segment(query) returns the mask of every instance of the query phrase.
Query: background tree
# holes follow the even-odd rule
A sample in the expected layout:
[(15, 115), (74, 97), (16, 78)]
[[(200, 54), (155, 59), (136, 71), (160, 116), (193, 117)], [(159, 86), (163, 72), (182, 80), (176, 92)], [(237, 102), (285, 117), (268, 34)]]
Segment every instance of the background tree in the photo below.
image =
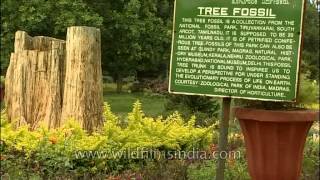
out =
[(165, 105), (166, 114), (171, 114), (175, 111), (177, 111), (182, 114), (182, 115), (185, 119), (189, 119), (193, 114), (197, 117), (196, 122), (197, 125), (202, 126), (209, 126), (213, 124), (219, 115), (220, 103), (220, 101), (214, 98), (205, 96), (189, 95), (177, 95), (173, 94), (168, 96), (168, 100), (166, 104)]
[(104, 74), (112, 77), (117, 84), (117, 91), (121, 92), (124, 77), (131, 76), (147, 76), (155, 78), (161, 74), (165, 74), (169, 60), (171, 31), (169, 30), (170, 22), (169, 24), (169, 4), (167, 0), (137, 0), (109, 1), (96, 0), (94, 1), (87, 1), (87, 4), (97, 11), (104, 19), (102, 31), (102, 54)]
[(64, 38), (66, 33), (67, 27), (72, 26), (77, 26), (82, 25), (98, 27), (102, 26), (103, 19), (83, 2), (82, 0), (76, 0), (72, 1), (68, 0), (23, 0), (19, 1), (5, 0), (1, 0), (1, 47), (0, 51), (1, 55), (1, 74), (4, 75), (8, 64), (10, 54), (13, 50), (14, 35), (17, 30), (22, 30), (27, 32), (32, 36), (38, 35), (55, 37), (60, 38)]
[(319, 80), (319, 26), (319, 12), (315, 3), (312, 3), (308, 1), (306, 8), (304, 24), (304, 32), (302, 60), (302, 72), (308, 74), (308, 78), (314, 80)]
[[(117, 82), (121, 90), (122, 78), (131, 75), (136, 75), (139, 80), (148, 77), (155, 78), (160, 75), (164, 77), (167, 75), (170, 53), (173, 7), (174, 0), (122, 0), (118, 1), (104, 0), (23, 0), (19, 1), (7, 0), (1, 0), (1, 65), (2, 75), (4, 75), (8, 64), (9, 56), (13, 49), (14, 31), (21, 30), (27, 31), (31, 36), (38, 35), (50, 36), (60, 38), (65, 37), (66, 27), (74, 25), (83, 25), (99, 27), (102, 31), (102, 55), (104, 74), (110, 74)], [(318, 31), (319, 25), (319, 13), (316, 8), (315, 4), (308, 1), (305, 20), (303, 59), (303, 64), (302, 68), (303, 72), (310, 72), (309, 78), (314, 79), (318, 79), (319, 75), (319, 35)]]

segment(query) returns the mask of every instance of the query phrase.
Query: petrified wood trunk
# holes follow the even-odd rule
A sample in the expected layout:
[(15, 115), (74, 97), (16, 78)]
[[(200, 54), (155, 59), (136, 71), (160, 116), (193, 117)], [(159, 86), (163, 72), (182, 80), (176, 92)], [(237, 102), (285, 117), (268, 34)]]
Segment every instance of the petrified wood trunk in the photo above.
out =
[(53, 38), (40, 36), (31, 38), (26, 32), (21, 31), (17, 31), (15, 37), (15, 52), (11, 54), (10, 63), (7, 72), (5, 84), (6, 90), (5, 97), (5, 101), (7, 109), (8, 119), (10, 122), (14, 122), (15, 127), (27, 124), (33, 129), (36, 128), (42, 121), (49, 128), (54, 128), (60, 126), (61, 111), (62, 105), (62, 98), (64, 79), (65, 47), (65, 41)]
[(68, 28), (67, 39), (67, 44), (62, 40), (42, 36), (34, 37), (30, 37), (26, 32), (18, 31), (15, 37), (15, 52), (11, 54), (10, 63), (7, 72), (5, 84), (6, 89), (5, 100), (9, 122), (13, 122), (16, 127), (27, 124), (33, 129), (39, 126), (41, 121), (49, 128), (55, 128), (60, 126), (67, 120), (71, 118), (78, 120), (83, 127), (90, 132), (102, 125), (103, 121), (103, 106), (102, 83), (101, 56), (101, 46), (100, 33), (99, 29), (88, 27), (72, 27)]
[(83, 128), (88, 131), (91, 132), (103, 124), (103, 101), (102, 80), (101, 57), (101, 43), (100, 30), (92, 27), (69, 27), (67, 31), (66, 50), (67, 48), (66, 59), (66, 71), (62, 115), (62, 121), (72, 118), (80, 122)]

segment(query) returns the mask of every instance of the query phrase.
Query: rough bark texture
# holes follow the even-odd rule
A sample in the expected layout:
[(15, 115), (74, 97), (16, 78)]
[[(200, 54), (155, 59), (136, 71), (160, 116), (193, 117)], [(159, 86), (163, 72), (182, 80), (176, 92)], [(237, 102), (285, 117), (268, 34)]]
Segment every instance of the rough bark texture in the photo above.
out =
[(19, 126), (28, 124), (32, 130), (37, 127), (42, 120), (48, 128), (54, 128), (60, 126), (60, 121), (61, 115), (63, 86), (64, 82), (65, 45), (65, 41), (53, 38), (40, 36), (31, 38), (26, 32), (21, 31), (17, 31), (15, 37), (15, 52), (11, 54), (10, 63), (7, 72), (5, 84), (6, 89), (5, 98), (6, 107), (7, 107), (8, 120), (14, 122), (15, 126)]
[(55, 128), (60, 126), (67, 120), (72, 118), (80, 122), (84, 129), (91, 132), (103, 124), (103, 99), (102, 82), (100, 30), (92, 27), (69, 27), (67, 33), (67, 41), (41, 36), (31, 37), (25, 32), (21, 31), (17, 31), (15, 37), (15, 51), (11, 54), (10, 63), (7, 72), (5, 84), (6, 89), (5, 100), (9, 122), (14, 122), (15, 127), (27, 124), (34, 130), (42, 122), (49, 128)]
[(67, 31), (67, 36), (66, 47), (67, 51), (66, 60), (66, 72), (62, 114), (62, 121), (73, 118), (80, 122), (84, 129), (91, 132), (103, 124), (103, 101), (102, 80), (101, 57), (101, 43), (100, 30), (92, 27), (69, 27)]

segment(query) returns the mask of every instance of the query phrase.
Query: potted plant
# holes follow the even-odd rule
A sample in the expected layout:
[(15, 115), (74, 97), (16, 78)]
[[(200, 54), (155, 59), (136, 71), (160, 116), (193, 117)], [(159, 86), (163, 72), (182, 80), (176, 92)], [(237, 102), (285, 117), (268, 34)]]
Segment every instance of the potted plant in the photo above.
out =
[(271, 102), (244, 100), (239, 101), (244, 107), (235, 108), (235, 116), (239, 121), (245, 140), (249, 172), (253, 180), (298, 180), (301, 172), (301, 164), (303, 157), (303, 150), (307, 134), (313, 122), (317, 117), (318, 112), (306, 109), (306, 104), (315, 103), (319, 98), (319, 89), (317, 84), (306, 79), (305, 76), (302, 76), (299, 91), (299, 95), (295, 103), (285, 102)]

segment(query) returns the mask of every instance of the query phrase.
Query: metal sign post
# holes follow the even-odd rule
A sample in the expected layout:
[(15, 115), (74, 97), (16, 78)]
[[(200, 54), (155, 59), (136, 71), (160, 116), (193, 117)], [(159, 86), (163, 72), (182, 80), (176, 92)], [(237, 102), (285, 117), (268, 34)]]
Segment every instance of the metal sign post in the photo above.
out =
[[(223, 103), (222, 110), (222, 115), (219, 126), (219, 137), (218, 152), (227, 152), (228, 138), (229, 121), (230, 117), (231, 98), (223, 98), (223, 100), (222, 105)], [(219, 157), (216, 170), (216, 180), (223, 180), (224, 178), (225, 161), (227, 161), (223, 158)]]

